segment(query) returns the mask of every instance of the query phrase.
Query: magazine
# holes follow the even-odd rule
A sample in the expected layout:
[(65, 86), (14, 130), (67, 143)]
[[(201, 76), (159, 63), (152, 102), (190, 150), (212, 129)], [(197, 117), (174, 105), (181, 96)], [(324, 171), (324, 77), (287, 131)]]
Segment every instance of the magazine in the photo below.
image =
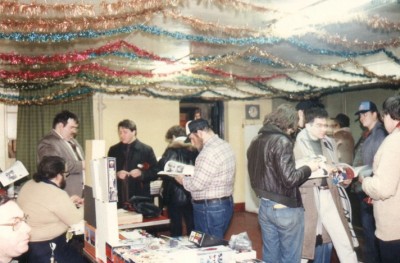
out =
[[(356, 177), (360, 174), (364, 176), (365, 174), (372, 173), (371, 167), (367, 165), (355, 167), (345, 163), (337, 163), (337, 164), (332, 165), (338, 169), (332, 173), (333, 180), (335, 183), (339, 183), (347, 179), (352, 179)], [(325, 165), (321, 165), (321, 168), (313, 172), (309, 179), (328, 177), (329, 174), (326, 165), (326, 158), (320, 155), (309, 158), (306, 158), (296, 161), (296, 168), (300, 167), (307, 164), (310, 160), (315, 159), (319, 159)]]
[(0, 181), (3, 186), (4, 187), (28, 175), (29, 173), (23, 164), (23, 163), (17, 160), (10, 168), (1, 173), (0, 174)]
[(194, 174), (194, 167), (193, 165), (189, 165), (175, 161), (172, 160), (168, 161), (167, 161), (164, 167), (164, 170), (157, 173), (160, 175), (168, 175), (174, 177), (178, 175), (183, 175), (190, 176)]

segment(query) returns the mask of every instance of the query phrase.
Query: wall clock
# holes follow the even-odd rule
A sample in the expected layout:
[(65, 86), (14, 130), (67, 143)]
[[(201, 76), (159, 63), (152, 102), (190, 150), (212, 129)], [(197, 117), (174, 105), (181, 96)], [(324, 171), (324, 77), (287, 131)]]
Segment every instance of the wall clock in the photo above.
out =
[(258, 105), (252, 104), (248, 104), (250, 105), (245, 105), (245, 109), (246, 119), (259, 119), (260, 117), (260, 106)]

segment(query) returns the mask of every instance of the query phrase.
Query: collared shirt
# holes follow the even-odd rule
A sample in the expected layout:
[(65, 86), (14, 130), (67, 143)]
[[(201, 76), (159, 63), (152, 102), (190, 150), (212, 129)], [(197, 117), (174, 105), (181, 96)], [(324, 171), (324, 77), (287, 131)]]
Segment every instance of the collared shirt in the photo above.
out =
[[(60, 137), (71, 151), (71, 156), (73, 156), (77, 162), (78, 161), (84, 160), (83, 153), (81, 152), (79, 147), (77, 147), (77, 143), (74, 143), (76, 142), (66, 140), (63, 136), (54, 129), (52, 130)], [(73, 145), (75, 145), (75, 149), (74, 150)]]
[(191, 177), (185, 177), (183, 181), (183, 185), (186, 190), (190, 191), (193, 199), (196, 200), (219, 198), (232, 195), (234, 182), (235, 170), (235, 157), (231, 146), (225, 141), (221, 139), (216, 135), (214, 135), (204, 144), (203, 148), (196, 159), (194, 173)]

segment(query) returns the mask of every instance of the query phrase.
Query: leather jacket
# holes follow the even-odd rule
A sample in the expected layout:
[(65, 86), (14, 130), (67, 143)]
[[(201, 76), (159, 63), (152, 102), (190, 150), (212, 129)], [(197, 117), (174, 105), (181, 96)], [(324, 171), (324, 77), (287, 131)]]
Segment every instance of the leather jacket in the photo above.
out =
[[(167, 148), (163, 154), (162, 158), (158, 161), (158, 166), (160, 170), (164, 170), (164, 167), (167, 161), (174, 160), (186, 164), (194, 165), (198, 152), (191, 143), (185, 143), (181, 141), (176, 140), (171, 143)], [(162, 205), (168, 205), (173, 204), (176, 206), (182, 206), (186, 205), (191, 202), (191, 196), (190, 192), (186, 191), (181, 184), (177, 183), (173, 177), (167, 176), (162, 176), (163, 183), (162, 188)]]
[(291, 138), (275, 125), (271, 124), (265, 124), (260, 130), (258, 135), (252, 141), (247, 151), (248, 165), (248, 170), (252, 187), (258, 197), (266, 198), (289, 207), (302, 207), (301, 196), (298, 187), (307, 180), (311, 173), (311, 169), (307, 166), (303, 166), (298, 169), (295, 168), (295, 162), (293, 150), (293, 143)]

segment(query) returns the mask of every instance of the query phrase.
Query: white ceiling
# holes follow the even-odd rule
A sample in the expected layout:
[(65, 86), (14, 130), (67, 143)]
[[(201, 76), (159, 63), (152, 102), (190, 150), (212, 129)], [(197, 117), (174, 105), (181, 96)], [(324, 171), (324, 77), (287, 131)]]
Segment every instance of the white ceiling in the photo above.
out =
[[(319, 96), (336, 89), (340, 91), (363, 87), (376, 83), (394, 88), (398, 87), (400, 79), (400, 25), (399, 21), (400, 5), (399, 1), (373, 0), (369, 1), (361, 0), (286, 0), (242, 0), (192, 0), (162, 1), (168, 4), (168, 8), (139, 19), (144, 26), (156, 29), (151, 32), (135, 31), (123, 34), (112, 34), (99, 38), (81, 38), (64, 42), (47, 42), (43, 43), (0, 40), (0, 53), (14, 53), (27, 56), (48, 55), (82, 51), (103, 46), (108, 43), (122, 40), (158, 56), (176, 61), (174, 64), (145, 59), (133, 60), (104, 56), (80, 63), (80, 65), (94, 62), (116, 70), (142, 70), (154, 73), (170, 74), (168, 83), (158, 79), (156, 88), (153, 82), (148, 85), (154, 94), (161, 97), (173, 94), (178, 96), (189, 95), (194, 83), (193, 78), (202, 77), (208, 80), (216, 79), (214, 84), (209, 82), (202, 87), (210, 91), (202, 94), (203, 97), (221, 97), (239, 99), (253, 98), (259, 96), (291, 96), (297, 98), (308, 96)], [(103, 16), (101, 3), (122, 3), (118, 1), (57, 1), (37, 1), (37, 3), (74, 5), (84, 3), (96, 10), (95, 16)], [(43, 71), (54, 69), (54, 64), (28, 66), (22, 65), (11, 65), (4, 61), (0, 61), (0, 69), (16, 72), (27, 70)], [(132, 78), (119, 77), (120, 86), (127, 89), (126, 81), (133, 82)], [(1, 19), (24, 19), (16, 14), (3, 14)], [(183, 84), (176, 81), (177, 76), (192, 78), (189, 83)], [(124, 14), (137, 12), (129, 9), (118, 10)], [(74, 83), (76, 76), (70, 75), (67, 83)], [(211, 55), (215, 59), (220, 55), (220, 60), (203, 60)], [(48, 19), (56, 15), (48, 13), (41, 18)], [(138, 0), (125, 0), (130, 3), (144, 3)], [(224, 40), (228, 44), (218, 44), (214, 42)], [(286, 74), (286, 77), (274, 78), (278, 74)], [(69, 63), (61, 67), (71, 67), (76, 64)], [(251, 78), (260, 80), (255, 85)], [(270, 40), (280, 40), (269, 45)], [(132, 25), (140, 23), (136, 20)], [(3, 77), (2, 82), (8, 83)]]

